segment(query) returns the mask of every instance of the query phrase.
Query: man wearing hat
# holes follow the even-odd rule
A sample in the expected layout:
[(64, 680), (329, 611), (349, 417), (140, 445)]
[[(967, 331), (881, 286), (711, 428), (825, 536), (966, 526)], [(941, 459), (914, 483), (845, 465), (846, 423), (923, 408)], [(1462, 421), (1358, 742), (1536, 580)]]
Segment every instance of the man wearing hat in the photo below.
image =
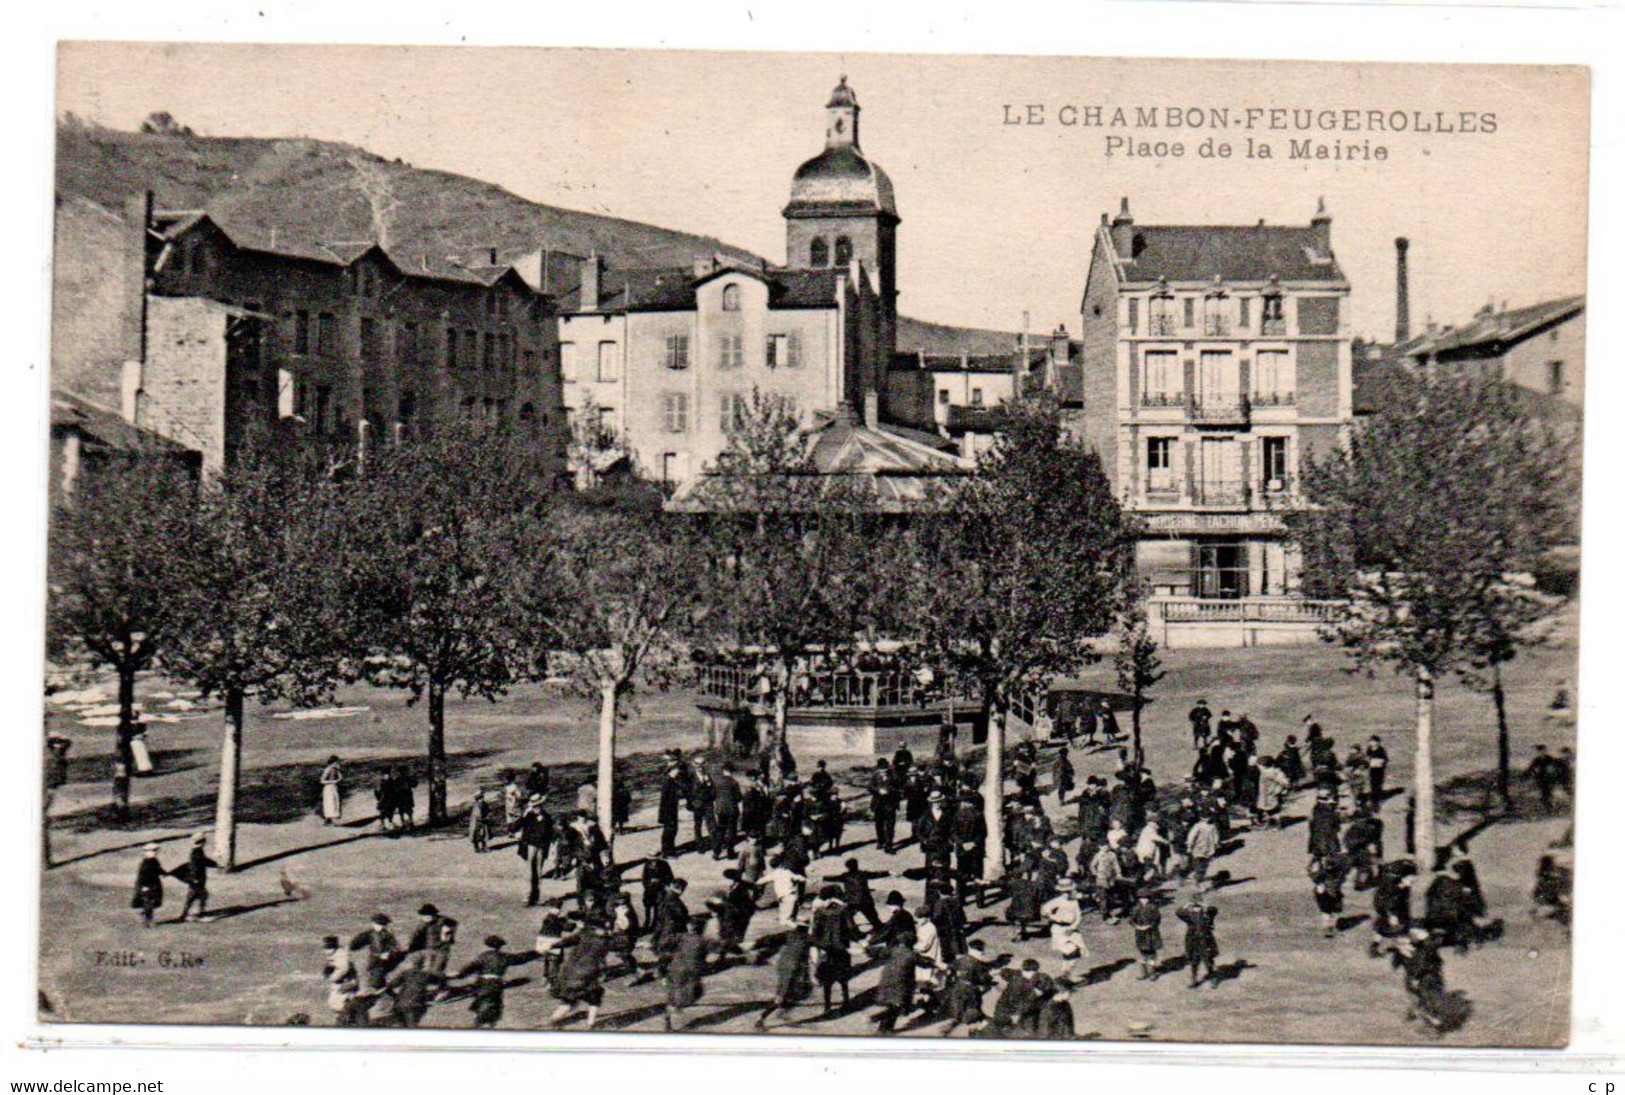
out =
[(738, 842), (742, 791), (731, 764), (724, 762), (714, 776), (712, 808), (712, 843), (713, 859), (731, 858)]
[(873, 935), (872, 946), (889, 947), (900, 943), (912, 949), (918, 938), (917, 922), (906, 906), (906, 902), (901, 892), (893, 890), (887, 895), (886, 903), (890, 911), (887, 919)]
[(1187, 904), (1175, 913), (1186, 926), (1184, 949), (1190, 976), (1190, 988), (1197, 989), (1203, 981), (1213, 978), (1215, 960), (1220, 955), (1213, 926), (1219, 911), (1215, 906), (1204, 904), (1199, 891), (1193, 892)]
[(966, 1025), (970, 1034), (974, 1036), (987, 1024), (987, 1018), (982, 1009), (982, 1002), (986, 993), (995, 986), (985, 945), (981, 940), (971, 940), (964, 954), (952, 961), (947, 997), (948, 1027), (942, 1032), (945, 1038), (961, 1025)]
[(671, 760), (662, 781), (657, 811), (657, 819), (661, 827), (661, 856), (668, 859), (676, 854), (677, 837), (682, 804), (686, 791), (683, 768), (679, 762)]
[(1008, 1037), (1032, 1036), (1038, 1034), (1040, 1014), (1044, 1002), (1054, 991), (1054, 981), (1040, 972), (1038, 959), (1028, 958), (1023, 960), (1019, 969), (1002, 971), (1004, 988), (996, 1002), (992, 1023), (1001, 1035)]
[(516, 851), (527, 862), (529, 881), (527, 907), (534, 907), (540, 901), (540, 882), (554, 836), (553, 819), (546, 809), (541, 794), (532, 792), (526, 802), (520, 820)]
[(579, 1006), (586, 1008), (588, 1030), (594, 1027), (604, 994), (603, 984), (610, 944), (602, 922), (589, 917), (564, 956), (554, 988), (554, 995), (560, 1002), (548, 1021), (555, 1026), (571, 1017)]
[(356, 935), (349, 944), (352, 960), (356, 962), (361, 992), (365, 994), (376, 994), (384, 989), (387, 975), (401, 957), (402, 951), (396, 938), (390, 930), (391, 919), (387, 914), (377, 913), (372, 919), (368, 929)]
[(841, 886), (844, 899), (853, 916), (862, 915), (867, 922), (870, 932), (879, 931), (881, 923), (869, 883), (872, 878), (885, 877), (882, 872), (870, 873), (863, 870), (855, 857), (845, 860), (843, 873), (830, 877), (830, 882)]
[(208, 901), (207, 874), (209, 868), (220, 866), (203, 850), (207, 835), (201, 832), (193, 836), (188, 861), (174, 871), (173, 875), (187, 884), (188, 891), (179, 920), (186, 921), (195, 903), (199, 920), (207, 920), (207, 905)]
[(811, 941), (816, 950), (815, 969), (822, 991), (826, 1016), (832, 1011), (832, 989), (838, 983), (841, 988), (843, 1006), (849, 1002), (849, 984), (852, 973), (850, 946), (855, 941), (856, 933), (838, 886), (828, 885), (821, 890), (812, 910)]
[(1082, 909), (1076, 895), (1076, 884), (1072, 878), (1062, 876), (1055, 884), (1056, 894), (1043, 904), (1040, 914), (1050, 927), (1052, 949), (1062, 960), (1062, 979), (1071, 982), (1074, 978), (1078, 961), (1089, 954), (1081, 933)]
[(439, 941), (440, 930), (443, 920), (437, 907), (432, 903), (424, 903), (418, 910), (419, 921), (408, 941), (407, 948), (408, 955), (426, 952)]
[(665, 972), (666, 998), (663, 1014), (664, 1029), (669, 1032), (676, 1029), (684, 1009), (698, 1002), (704, 995), (703, 977), (711, 943), (704, 935), (709, 915), (698, 911), (691, 917), (688, 930), (679, 937)]
[(484, 940), (485, 950), (455, 975), (457, 979), (475, 977), (471, 1006), (475, 1028), (492, 1028), (501, 1020), (504, 1007), (504, 978), (512, 958), (505, 952), (506, 942), (500, 935), (489, 935)]
[(156, 910), (163, 905), (163, 879), (165, 872), (159, 860), (159, 846), (155, 843), (147, 843), (143, 849), (143, 857), (139, 864), (130, 908), (139, 910), (144, 927), (152, 928)]
[(1212, 713), (1205, 699), (1199, 699), (1188, 715), (1192, 730), (1192, 742), (1195, 749), (1200, 750), (1206, 743), (1211, 733), (1212, 727)]
[(755, 1030), (766, 1030), (768, 1018), (774, 1013), (787, 1011), (811, 993), (810, 961), (812, 943), (809, 929), (810, 915), (798, 914), (789, 931), (783, 935), (775, 961), (776, 984), (774, 1000), (754, 1023)]
[[(894, 1032), (898, 1020), (904, 1018), (914, 1008), (916, 985), (916, 966), (919, 960), (912, 943), (896, 938), (885, 943), (882, 959), (881, 977), (876, 992), (876, 1000), (882, 1009), (872, 1018), (878, 1034), (889, 1035)], [(898, 913), (906, 915), (906, 911), (899, 908)]]
[(899, 794), (889, 763), (885, 758), (880, 758), (870, 779), (868, 790), (877, 843), (881, 850), (888, 854), (893, 852), (896, 841), (896, 828)]
[(657, 969), (663, 973), (683, 934), (689, 929), (690, 914), (683, 897), (687, 887), (687, 881), (676, 876), (663, 889), (656, 913), (650, 924), (651, 944), (657, 960)]

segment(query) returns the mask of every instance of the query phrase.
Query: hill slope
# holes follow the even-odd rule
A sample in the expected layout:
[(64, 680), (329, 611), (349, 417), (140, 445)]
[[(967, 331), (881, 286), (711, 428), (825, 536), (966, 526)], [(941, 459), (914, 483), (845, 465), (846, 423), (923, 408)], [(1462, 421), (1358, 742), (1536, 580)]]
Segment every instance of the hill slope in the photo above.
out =
[(250, 212), (257, 207), (275, 205), (282, 221), (301, 210), (330, 242), (375, 239), (381, 222), (386, 226), (388, 248), (403, 255), (457, 253), (496, 248), (505, 262), (542, 247), (583, 255), (597, 249), (611, 266), (683, 265), (714, 253), (753, 261), (756, 256), (718, 240), (632, 221), (535, 203), (492, 184), (453, 173), (421, 169), (341, 143), (299, 138), (234, 138), (132, 133), (94, 127), (63, 125), (57, 131), (56, 187), (59, 195), (82, 197), (114, 211), (130, 196), (151, 188), (160, 208)]

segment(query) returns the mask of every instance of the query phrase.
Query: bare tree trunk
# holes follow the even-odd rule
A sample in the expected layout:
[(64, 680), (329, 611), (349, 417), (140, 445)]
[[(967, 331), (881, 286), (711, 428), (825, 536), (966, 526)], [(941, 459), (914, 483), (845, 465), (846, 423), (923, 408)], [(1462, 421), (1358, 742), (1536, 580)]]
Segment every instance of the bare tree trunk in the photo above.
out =
[(1414, 773), (1415, 818), (1414, 825), (1414, 841), (1419, 869), (1425, 872), (1433, 869), (1437, 853), (1434, 812), (1434, 784), (1432, 764), (1432, 742), (1435, 682), (1430, 670), (1419, 667), (1416, 671), (1417, 733)]
[(984, 803), (984, 821), (987, 834), (983, 870), (984, 881), (993, 882), (1002, 876), (1004, 855), (1004, 740), (1006, 725), (1006, 714), (1002, 706), (995, 701), (985, 704), (987, 735), (985, 758), (986, 766), (983, 791)]
[(1497, 790), (1502, 811), (1506, 814), (1512, 814), (1510, 735), (1504, 688), (1500, 663), (1496, 662), (1492, 668), (1492, 691), (1497, 717)]
[(214, 837), (214, 857), (225, 871), (235, 870), (237, 861), (237, 821), (236, 812), (241, 773), (244, 705), (242, 690), (230, 689), (225, 694), (225, 725), (221, 756)]
[(1133, 699), (1131, 718), (1134, 764), (1137, 769), (1143, 768), (1144, 763), (1141, 729), (1141, 716), (1143, 705), (1143, 698), (1137, 694)]
[(616, 681), (606, 681), (601, 684), (600, 701), (597, 770), (597, 816), (600, 828), (612, 850), (614, 845), (614, 765), (616, 741), (616, 727), (620, 684)]
[(50, 825), (50, 810), (54, 796), (54, 791), (48, 784), (43, 791), (41, 821), (42, 855), (43, 868), (50, 869), (53, 865)]
[(429, 806), (428, 823), (431, 827), (444, 823), (448, 816), (446, 780), (447, 759), (445, 741), (445, 686), (438, 683), (431, 683), (428, 690), (430, 723), (428, 741), (429, 787)]
[(114, 759), (111, 800), (115, 816), (121, 820), (128, 814), (130, 795), (130, 782), (134, 773), (134, 759), (132, 744), (135, 733), (135, 669), (121, 666), (118, 671), (118, 721)]
[(769, 753), (769, 771), (775, 778), (782, 779), (784, 775), (782, 759), (786, 746), (789, 697), (790, 672), (787, 666), (780, 665), (774, 693), (772, 738)]

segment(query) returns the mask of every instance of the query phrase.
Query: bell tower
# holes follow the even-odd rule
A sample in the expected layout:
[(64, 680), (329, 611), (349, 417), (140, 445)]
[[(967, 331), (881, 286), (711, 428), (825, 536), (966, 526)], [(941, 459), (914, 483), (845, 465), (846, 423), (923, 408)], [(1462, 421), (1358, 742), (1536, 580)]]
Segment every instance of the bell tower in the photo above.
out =
[(826, 149), (831, 150), (844, 147), (859, 150), (859, 123), (860, 107), (843, 73), (827, 104)]

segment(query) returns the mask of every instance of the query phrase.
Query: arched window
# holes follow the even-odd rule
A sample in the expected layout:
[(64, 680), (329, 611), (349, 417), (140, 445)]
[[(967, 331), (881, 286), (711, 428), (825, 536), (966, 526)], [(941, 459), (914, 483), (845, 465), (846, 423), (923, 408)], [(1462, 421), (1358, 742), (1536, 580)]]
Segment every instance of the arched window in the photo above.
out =
[(722, 307), (723, 311), (735, 312), (740, 310), (740, 288), (736, 285), (729, 285), (724, 288), (722, 298)]
[(532, 403), (526, 402), (521, 407), (519, 413), (519, 422), (529, 425), (534, 423), (536, 419), (535, 407)]
[(829, 261), (829, 252), (828, 245), (825, 239), (821, 237), (817, 237), (812, 240), (810, 247), (810, 266), (817, 268), (827, 266)]
[(851, 261), (853, 254), (853, 249), (851, 241), (848, 237), (843, 236), (836, 239), (835, 247), (834, 262), (836, 266), (847, 266)]

